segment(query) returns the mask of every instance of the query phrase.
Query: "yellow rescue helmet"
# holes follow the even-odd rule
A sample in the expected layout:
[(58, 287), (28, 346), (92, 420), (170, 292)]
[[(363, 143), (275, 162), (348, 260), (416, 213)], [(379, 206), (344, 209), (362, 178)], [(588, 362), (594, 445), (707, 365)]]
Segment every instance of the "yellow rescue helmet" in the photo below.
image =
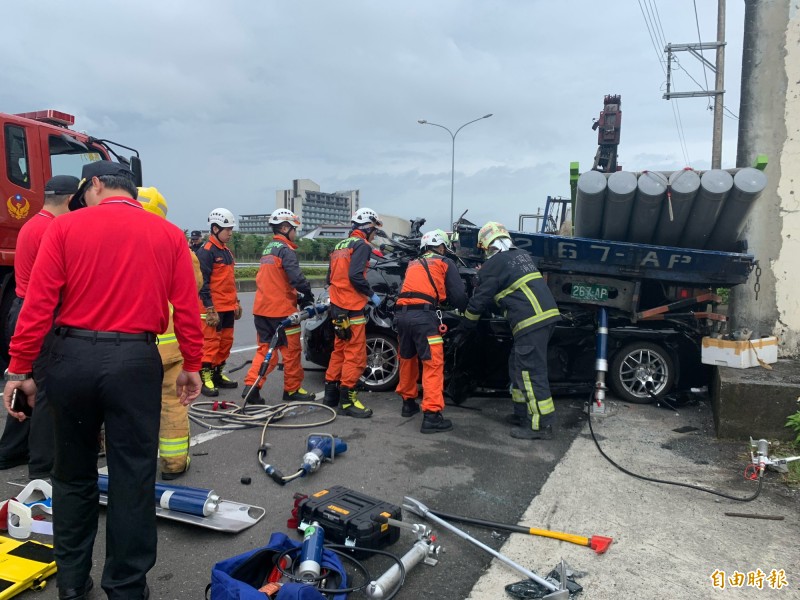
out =
[(510, 238), (508, 231), (503, 224), (496, 222), (487, 222), (480, 230), (478, 234), (477, 245), (480, 249), (487, 250), (493, 241), (499, 238), (504, 237)]
[(162, 194), (154, 187), (140, 187), (138, 190), (138, 200), (142, 205), (144, 209), (165, 219), (168, 212), (168, 206), (166, 201)]

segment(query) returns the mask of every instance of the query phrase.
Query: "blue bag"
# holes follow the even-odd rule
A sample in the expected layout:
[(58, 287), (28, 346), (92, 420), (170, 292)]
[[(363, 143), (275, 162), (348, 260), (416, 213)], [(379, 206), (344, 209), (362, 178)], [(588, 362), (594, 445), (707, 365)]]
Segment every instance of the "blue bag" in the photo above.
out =
[[(282, 551), (290, 549), (300, 549), (302, 543), (292, 540), (282, 533), (276, 532), (271, 535), (267, 546), (219, 562), (211, 569), (210, 600), (266, 600), (266, 595), (258, 590), (267, 579), (275, 564), (275, 559)], [(327, 600), (314, 586), (292, 582), (284, 585), (276, 596), (276, 600)], [(347, 587), (346, 573), (338, 556), (332, 551), (324, 549), (322, 559), (322, 568), (331, 572), (328, 587), (333, 590)], [(333, 600), (346, 600), (347, 594), (337, 594), (332, 596)], [(290, 553), (295, 559), (298, 553)]]

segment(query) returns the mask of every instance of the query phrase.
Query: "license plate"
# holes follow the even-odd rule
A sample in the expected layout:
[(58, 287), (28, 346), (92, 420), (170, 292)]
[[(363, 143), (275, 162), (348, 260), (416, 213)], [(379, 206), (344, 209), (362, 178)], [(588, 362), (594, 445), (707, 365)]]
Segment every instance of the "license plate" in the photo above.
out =
[(571, 287), (571, 296), (573, 299), (585, 301), (607, 301), (609, 298), (609, 288), (606, 286), (597, 284), (573, 283)]

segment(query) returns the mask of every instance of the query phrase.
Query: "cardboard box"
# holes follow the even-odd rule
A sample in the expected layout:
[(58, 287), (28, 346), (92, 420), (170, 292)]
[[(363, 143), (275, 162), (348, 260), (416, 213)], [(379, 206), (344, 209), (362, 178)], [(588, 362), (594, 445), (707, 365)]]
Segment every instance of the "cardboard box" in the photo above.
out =
[(777, 354), (778, 340), (775, 336), (745, 341), (738, 341), (718, 339), (707, 337), (702, 337), (701, 362), (705, 364), (731, 367), (740, 369), (759, 366), (759, 359), (768, 365), (777, 362)]

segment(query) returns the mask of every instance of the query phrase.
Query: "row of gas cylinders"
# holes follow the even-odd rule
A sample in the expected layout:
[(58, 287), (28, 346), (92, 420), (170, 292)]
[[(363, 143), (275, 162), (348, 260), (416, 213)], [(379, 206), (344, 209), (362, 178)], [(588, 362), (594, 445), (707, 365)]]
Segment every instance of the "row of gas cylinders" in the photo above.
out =
[(574, 235), (578, 237), (687, 248), (727, 251), (734, 251), (752, 206), (766, 187), (767, 179), (763, 172), (754, 168), (729, 170), (714, 169), (700, 173), (690, 169), (672, 172), (644, 171), (640, 173), (621, 171), (609, 174), (589, 170), (580, 176), (577, 185)]

